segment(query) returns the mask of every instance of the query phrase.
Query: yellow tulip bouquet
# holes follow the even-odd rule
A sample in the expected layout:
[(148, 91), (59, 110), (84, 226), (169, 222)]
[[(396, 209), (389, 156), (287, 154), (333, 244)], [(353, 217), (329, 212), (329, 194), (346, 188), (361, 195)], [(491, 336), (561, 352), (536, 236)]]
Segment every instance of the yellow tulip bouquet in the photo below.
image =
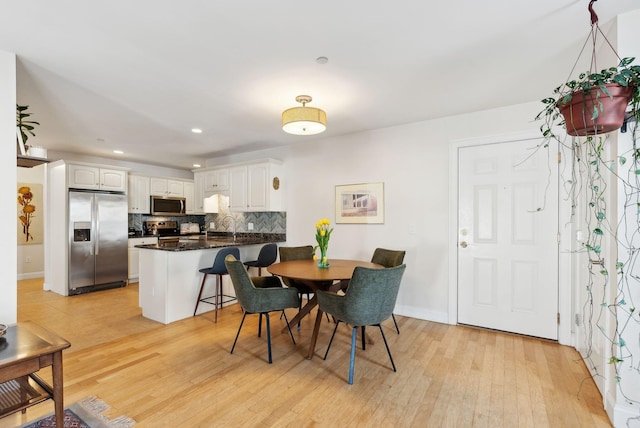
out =
[[(333, 228), (330, 228), (330, 222), (328, 218), (324, 218), (315, 223), (316, 233), (316, 240), (318, 245), (314, 247), (313, 251), (314, 255), (313, 254), (314, 260), (318, 260), (318, 266), (321, 268), (326, 268), (329, 266), (326, 255), (328, 244)], [(315, 253), (318, 248), (320, 249), (320, 258), (319, 261)]]

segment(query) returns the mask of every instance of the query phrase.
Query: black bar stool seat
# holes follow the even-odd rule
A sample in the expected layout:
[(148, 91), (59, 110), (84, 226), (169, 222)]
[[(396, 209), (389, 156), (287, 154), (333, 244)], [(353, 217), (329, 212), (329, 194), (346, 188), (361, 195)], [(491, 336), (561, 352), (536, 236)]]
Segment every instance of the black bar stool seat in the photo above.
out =
[(261, 276), (261, 269), (269, 266), (275, 262), (277, 257), (277, 244), (273, 243), (268, 243), (263, 246), (260, 251), (257, 260), (244, 262), (244, 266), (245, 265), (248, 271), (250, 267), (258, 268), (258, 276)]
[[(240, 256), (238, 247), (228, 247), (220, 249), (214, 260), (212, 267), (199, 269), (199, 272), (204, 274), (194, 312), (195, 317), (200, 302), (214, 305), (214, 309), (215, 313), (214, 318), (214, 322), (217, 322), (218, 309), (226, 303), (237, 300), (236, 296), (226, 295), (223, 294), (222, 285), (222, 276), (228, 274), (225, 262), (225, 257), (230, 254), (239, 260)], [(213, 295), (206, 297), (202, 297), (204, 286), (208, 275), (216, 275), (216, 282), (215, 291)]]

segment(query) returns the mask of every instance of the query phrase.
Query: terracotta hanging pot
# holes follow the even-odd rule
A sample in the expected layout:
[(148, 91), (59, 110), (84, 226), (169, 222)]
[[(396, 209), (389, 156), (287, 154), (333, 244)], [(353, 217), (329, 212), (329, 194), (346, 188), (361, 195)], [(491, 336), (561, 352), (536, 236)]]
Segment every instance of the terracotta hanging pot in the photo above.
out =
[(599, 88), (595, 88), (587, 92), (581, 91), (573, 92), (571, 100), (565, 103), (558, 102), (557, 107), (564, 118), (567, 133), (572, 136), (583, 136), (607, 133), (618, 129), (623, 125), (626, 108), (637, 88), (629, 86), (625, 87), (617, 84), (607, 84), (605, 85), (611, 96), (607, 95)]

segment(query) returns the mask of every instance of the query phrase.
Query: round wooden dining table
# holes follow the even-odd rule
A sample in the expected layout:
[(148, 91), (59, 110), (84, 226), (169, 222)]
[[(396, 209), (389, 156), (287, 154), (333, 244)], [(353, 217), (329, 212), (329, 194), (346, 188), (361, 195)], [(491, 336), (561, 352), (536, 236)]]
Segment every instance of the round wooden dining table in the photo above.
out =
[[(355, 260), (329, 259), (329, 268), (321, 268), (317, 266), (317, 262), (313, 260), (298, 260), (281, 262), (273, 264), (267, 268), (268, 272), (277, 276), (296, 279), (304, 283), (314, 290), (337, 291), (350, 280), (356, 267), (378, 268), (376, 269), (384, 268), (384, 266), (370, 262)], [(296, 316), (289, 321), (289, 327), (293, 327), (317, 305), (317, 298), (315, 294), (300, 310)], [(315, 349), (321, 318), (321, 313), (318, 309), (307, 357), (307, 359), (312, 359)], [(287, 327), (282, 330), (286, 331)]]

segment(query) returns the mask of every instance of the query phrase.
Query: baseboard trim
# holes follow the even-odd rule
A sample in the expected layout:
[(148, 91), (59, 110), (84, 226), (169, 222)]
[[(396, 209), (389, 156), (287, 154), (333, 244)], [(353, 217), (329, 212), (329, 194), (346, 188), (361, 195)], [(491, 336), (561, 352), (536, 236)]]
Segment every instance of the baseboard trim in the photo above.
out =
[(400, 305), (396, 305), (394, 310), (394, 314), (423, 320), (436, 322), (441, 323), (448, 324), (448, 314), (445, 312), (441, 312), (425, 310), (420, 308), (409, 306)]
[(44, 276), (44, 272), (40, 271), (42, 272), (21, 273), (17, 275), (17, 279), (20, 280), (26, 279), (43, 278)]

